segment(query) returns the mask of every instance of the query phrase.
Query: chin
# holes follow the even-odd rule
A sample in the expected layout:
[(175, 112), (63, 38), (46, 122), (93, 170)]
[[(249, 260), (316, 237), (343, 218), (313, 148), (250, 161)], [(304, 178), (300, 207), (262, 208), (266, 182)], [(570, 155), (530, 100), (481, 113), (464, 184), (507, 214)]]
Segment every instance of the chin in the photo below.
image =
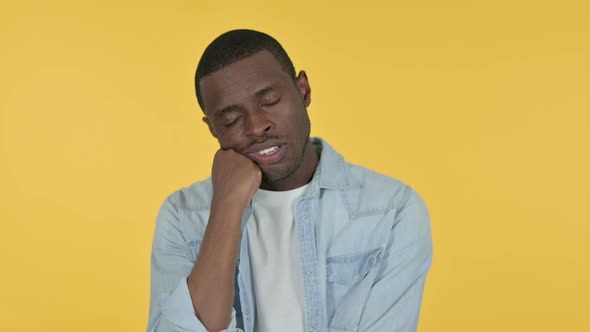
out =
[(294, 173), (287, 170), (283, 172), (262, 172), (263, 180), (268, 183), (274, 183), (279, 182), (288, 178)]
[(275, 174), (268, 174), (263, 172), (262, 177), (264, 182), (270, 183), (274, 183), (282, 180), (286, 177), (284, 176), (283, 176)]

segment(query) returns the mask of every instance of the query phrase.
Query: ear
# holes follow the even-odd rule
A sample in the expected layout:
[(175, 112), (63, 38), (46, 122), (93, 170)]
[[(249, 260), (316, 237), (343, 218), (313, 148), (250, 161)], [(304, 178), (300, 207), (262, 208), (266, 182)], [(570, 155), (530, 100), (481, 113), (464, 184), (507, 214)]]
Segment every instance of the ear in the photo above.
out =
[(207, 117), (203, 117), (202, 119), (207, 125), (213, 137), (218, 138), (213, 127), (211, 123)]
[(297, 88), (299, 92), (302, 97), (304, 104), (306, 108), (310, 105), (311, 101), (311, 90), (309, 82), (307, 76), (306, 72), (302, 70), (303, 71), (300, 71), (295, 81)]

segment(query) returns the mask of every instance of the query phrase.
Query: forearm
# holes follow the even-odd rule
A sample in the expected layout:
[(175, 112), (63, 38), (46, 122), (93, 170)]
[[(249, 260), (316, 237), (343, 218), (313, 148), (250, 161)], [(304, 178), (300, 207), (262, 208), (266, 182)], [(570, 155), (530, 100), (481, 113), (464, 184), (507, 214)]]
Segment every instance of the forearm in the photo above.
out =
[(214, 199), (211, 208), (209, 220), (197, 260), (188, 279), (188, 285), (195, 312), (198, 318), (209, 331), (218, 331), (227, 328), (231, 318), (232, 306), (234, 299), (234, 280), (237, 256), (240, 239), (240, 224), (243, 211), (224, 204)]

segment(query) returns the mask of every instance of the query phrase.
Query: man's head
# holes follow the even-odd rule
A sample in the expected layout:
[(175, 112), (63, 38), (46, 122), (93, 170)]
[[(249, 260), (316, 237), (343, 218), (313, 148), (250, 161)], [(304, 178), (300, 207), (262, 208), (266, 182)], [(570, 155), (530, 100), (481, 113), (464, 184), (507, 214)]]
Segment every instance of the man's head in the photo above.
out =
[(279, 42), (269, 35), (253, 30), (242, 29), (229, 31), (221, 35), (208, 45), (199, 62), (195, 76), (195, 87), (197, 99), (201, 108), (204, 109), (201, 89), (199, 83), (202, 78), (212, 73), (237, 61), (250, 56), (263, 50), (270, 52), (288, 75), (294, 80), (296, 75), (294, 66), (290, 58)]
[(316, 168), (309, 154), (314, 152), (309, 147), (310, 123), (306, 108), (310, 103), (311, 91), (306, 73), (302, 71), (296, 76), (292, 62), (279, 43), (273, 38), (260, 32), (249, 30), (234, 30), (223, 34), (214, 40), (206, 49), (199, 63), (195, 77), (195, 85), (200, 106), (205, 114), (204, 120), (207, 124), (212, 135), (217, 138), (222, 149), (233, 149), (256, 162), (261, 168), (263, 175), (263, 182), (272, 188), (274, 183), (288, 182), (299, 183), (303, 175), (309, 173), (310, 167)]

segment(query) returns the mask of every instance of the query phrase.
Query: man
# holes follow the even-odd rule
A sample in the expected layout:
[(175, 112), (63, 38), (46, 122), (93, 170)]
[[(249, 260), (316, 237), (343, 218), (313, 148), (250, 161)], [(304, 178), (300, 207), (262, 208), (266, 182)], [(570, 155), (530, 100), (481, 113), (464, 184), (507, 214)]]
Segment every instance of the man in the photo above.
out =
[(311, 101), (311, 89), (306, 73), (302, 70), (296, 75), (292, 62), (279, 43), (268, 35), (250, 30), (234, 30), (221, 35), (207, 47), (197, 67), (195, 82), (198, 102), (205, 114), (204, 121), (221, 146), (214, 157), (211, 177), (174, 193), (165, 200), (158, 216), (152, 250), (152, 279), (150, 313), (147, 331), (309, 331), (416, 331), (425, 278), (431, 264), (432, 248), (428, 213), (422, 200), (415, 191), (398, 181), (346, 162), (325, 140), (310, 137), (310, 124), (307, 109)]

